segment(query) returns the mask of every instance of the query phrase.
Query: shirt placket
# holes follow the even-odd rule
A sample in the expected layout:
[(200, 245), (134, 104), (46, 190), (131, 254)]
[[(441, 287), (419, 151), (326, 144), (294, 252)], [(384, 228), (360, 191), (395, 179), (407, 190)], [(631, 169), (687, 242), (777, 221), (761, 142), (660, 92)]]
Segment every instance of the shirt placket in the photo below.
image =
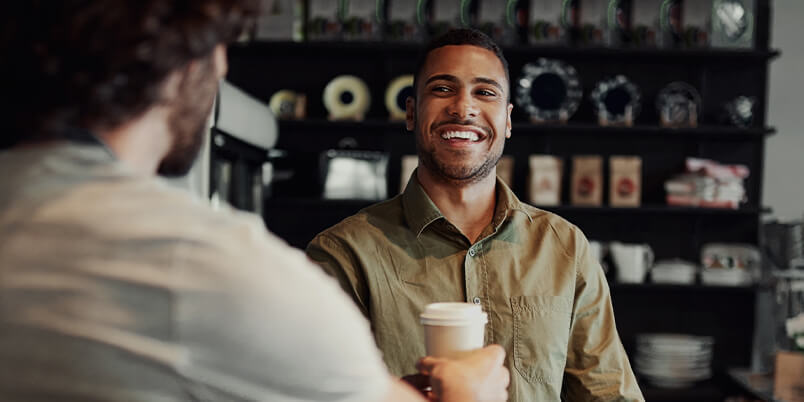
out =
[[(481, 306), (485, 312), (490, 313), (491, 306), (488, 294), (489, 289), (488, 284), (488, 278), (487, 265), (484, 251), (485, 241), (480, 241), (468, 248), (464, 260), (464, 271), (466, 302)], [(493, 335), (491, 318), (486, 325), (486, 343), (493, 343), (492, 336)], [(492, 314), (489, 314), (490, 319)]]
[(507, 216), (505, 208), (498, 208), (492, 222), (481, 235), (481, 240), (477, 242), (468, 249), (464, 263), (465, 281), (467, 301), (477, 305), (481, 305), (484, 311), (487, 312), (489, 319), (485, 328), (486, 332), (486, 344), (495, 343), (494, 335), (494, 320), (495, 312), (489, 296), (491, 289), (489, 285), (489, 262), (486, 257), (488, 249), (492, 243), (494, 237)]

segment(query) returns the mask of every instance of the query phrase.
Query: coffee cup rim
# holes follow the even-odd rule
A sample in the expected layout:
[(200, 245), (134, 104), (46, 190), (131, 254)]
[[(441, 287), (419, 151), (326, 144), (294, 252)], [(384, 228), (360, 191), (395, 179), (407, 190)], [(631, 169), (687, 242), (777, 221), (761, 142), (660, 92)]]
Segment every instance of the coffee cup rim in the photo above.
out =
[(420, 315), (420, 322), (425, 325), (444, 326), (454, 326), (480, 324), (486, 324), (488, 320), (488, 314), (483, 312), (481, 306), (468, 303), (452, 302), (444, 302), (440, 303), (432, 303), (426, 306), (424, 310)]

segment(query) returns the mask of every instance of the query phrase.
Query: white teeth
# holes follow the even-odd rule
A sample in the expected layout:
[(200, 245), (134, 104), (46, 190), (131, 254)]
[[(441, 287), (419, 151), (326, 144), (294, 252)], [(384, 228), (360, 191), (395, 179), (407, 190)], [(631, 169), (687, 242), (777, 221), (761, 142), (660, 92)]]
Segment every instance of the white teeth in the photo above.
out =
[(450, 131), (442, 133), (442, 138), (446, 140), (456, 138), (473, 141), (478, 141), (479, 137), (477, 133), (470, 131)]

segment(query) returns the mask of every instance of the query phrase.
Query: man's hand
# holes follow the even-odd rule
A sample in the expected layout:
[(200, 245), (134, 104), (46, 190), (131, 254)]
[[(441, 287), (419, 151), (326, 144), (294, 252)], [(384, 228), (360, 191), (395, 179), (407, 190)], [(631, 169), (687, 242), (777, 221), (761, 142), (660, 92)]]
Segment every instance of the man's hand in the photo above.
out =
[(430, 383), (432, 390), (430, 397), (431, 401), (452, 402), (456, 401), (465, 402), (503, 402), (507, 400), (508, 396), (507, 388), (510, 382), (510, 374), (507, 368), (503, 366), (505, 355), (504, 349), (498, 345), (491, 345), (473, 352), (460, 359), (450, 359), (430, 357), (424, 357), (417, 363), (417, 368), (422, 374), (430, 377)]

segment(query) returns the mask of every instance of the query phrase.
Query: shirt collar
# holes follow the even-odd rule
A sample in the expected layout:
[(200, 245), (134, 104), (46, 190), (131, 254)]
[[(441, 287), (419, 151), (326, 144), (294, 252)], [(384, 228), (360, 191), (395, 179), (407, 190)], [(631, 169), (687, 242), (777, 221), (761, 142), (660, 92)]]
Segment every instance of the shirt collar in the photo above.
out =
[(529, 222), (533, 223), (533, 218), (530, 212), (524, 203), (522, 203), (514, 193), (498, 175), (496, 181), (496, 193), (497, 197), (496, 201), (495, 214), (492, 223), (496, 230), (504, 222), (506, 218), (512, 216), (514, 212), (520, 212), (526, 216)]
[[(432, 201), (420, 184), (416, 176), (416, 171), (414, 170), (402, 195), (402, 201), (405, 217), (408, 225), (418, 237), (425, 228), (436, 221), (445, 217)], [(532, 222), (533, 218), (525, 206), (498, 176), (496, 182), (496, 192), (497, 198), (494, 216), (491, 223), (496, 230), (514, 212), (522, 212)]]
[(421, 186), (417, 178), (416, 170), (414, 170), (402, 195), (402, 201), (405, 217), (409, 226), (418, 237), (426, 227), (433, 222), (445, 217), (438, 208), (432, 201)]

